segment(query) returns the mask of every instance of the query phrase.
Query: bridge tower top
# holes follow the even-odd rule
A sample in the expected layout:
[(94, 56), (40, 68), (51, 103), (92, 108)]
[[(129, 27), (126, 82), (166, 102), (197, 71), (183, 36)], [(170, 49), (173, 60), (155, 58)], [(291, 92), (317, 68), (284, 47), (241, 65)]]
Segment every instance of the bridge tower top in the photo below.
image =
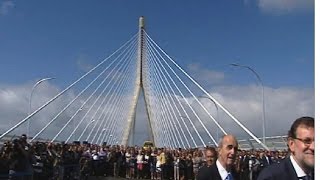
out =
[(139, 19), (139, 28), (144, 29), (144, 18), (142, 15)]

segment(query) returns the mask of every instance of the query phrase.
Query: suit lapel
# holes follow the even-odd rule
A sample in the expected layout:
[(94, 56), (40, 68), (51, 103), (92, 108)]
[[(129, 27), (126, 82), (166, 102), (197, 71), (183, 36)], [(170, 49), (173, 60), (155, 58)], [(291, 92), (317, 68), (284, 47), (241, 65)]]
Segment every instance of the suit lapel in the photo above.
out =
[(289, 179), (295, 180), (299, 180), (297, 176), (296, 172), (290, 159), (291, 158), (287, 158), (284, 160), (285, 172), (283, 173), (286, 173)]

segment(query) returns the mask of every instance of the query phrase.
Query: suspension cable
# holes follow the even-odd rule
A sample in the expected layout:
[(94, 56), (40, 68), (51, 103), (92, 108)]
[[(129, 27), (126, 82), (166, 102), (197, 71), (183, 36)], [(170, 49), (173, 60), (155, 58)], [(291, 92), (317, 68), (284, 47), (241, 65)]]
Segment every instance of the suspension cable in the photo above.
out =
[[(176, 97), (177, 101), (184, 112), (184, 113), (192, 126), (198, 136), (198, 137), (204, 146), (205, 146), (205, 144), (202, 138), (194, 124), (191, 120), (188, 113), (186, 111), (179, 99), (178, 99), (176, 95), (175, 94), (175, 99)], [(190, 107), (190, 103), (189, 105), (188, 102), (185, 97), (176, 84), (169, 74), (168, 72), (161, 62), (160, 60), (159, 63), (161, 65), (162, 69), (164, 69), (166, 73), (170, 80), (173, 84), (179, 93), (182, 98), (183, 96), (183, 98), (187, 103)], [(191, 131), (188, 131), (192, 140), (193, 140), (195, 146), (197, 146), (197, 145), (193, 137), (190, 132)], [(183, 119), (183, 116), (181, 116), (181, 118), (183, 121), (185, 125), (186, 127), (186, 125)], [(158, 66), (159, 66), (157, 61), (155, 61)]]
[[(185, 98), (185, 100), (191, 110), (202, 126), (210, 138), (215, 144), (217, 147), (218, 145), (218, 144), (211, 134), (208, 130), (206, 126), (205, 126), (203, 122), (200, 118), (199, 116), (189, 103)], [(187, 90), (196, 100), (196, 101), (200, 102), (199, 101), (198, 99), (188, 87), (181, 79), (176, 73), (165, 60), (164, 58), (161, 58), (169, 68), (171, 71), (172, 72), (173, 72), (176, 77)], [(161, 54), (157, 52), (159, 55)], [(202, 105), (201, 102), (200, 105)], [(204, 146), (206, 145), (204, 144), (203, 144)], [(222, 130), (224, 131), (223, 128)]]
[[(168, 89), (166, 88), (167, 93), (168, 93), (170, 98), (173, 103), (175, 108), (177, 111), (179, 115), (180, 118), (181, 114), (181, 113), (179, 109), (178, 109), (174, 100), (172, 97), (172, 93), (174, 94), (173, 90), (165, 75), (164, 75), (162, 71), (158, 70), (157, 66), (158, 65), (154, 63), (153, 60), (155, 58), (153, 53), (151, 53), (152, 59), (151, 57), (151, 62), (154, 67), (156, 73), (159, 72), (161, 73), (169, 87), (171, 91), (171, 93), (170, 93)], [(184, 138), (186, 141), (189, 148), (191, 147), (188, 141), (188, 139), (185, 134), (179, 121), (178, 120), (177, 116), (175, 112), (176, 111), (173, 111), (177, 122), (178, 122), (179, 128), (181, 131), (184, 137)], [(164, 83), (162, 78), (159, 79), (161, 80), (163, 84)], [(177, 134), (180, 135), (180, 139), (182, 139), (180, 133)], [(170, 103), (170, 108), (173, 109), (171, 105)], [(184, 148), (185, 148), (184, 142), (183, 144)], [(190, 135), (191, 137), (191, 134), (189, 130)], [(154, 51), (149, 50), (152, 52)], [(186, 128), (188, 128), (187, 125)]]
[(70, 89), (76, 84), (92, 72), (103, 64), (110, 58), (119, 51), (133, 39), (139, 34), (137, 33), (125, 43), (118, 49), (93, 68), (86, 73), (77, 80), (70, 85), (55, 96), (40, 107), (31, 113), (30, 114), (15, 125), (9, 129), (1, 135), (0, 134), (0, 139), (1, 139), (8, 134), (17, 128), (26, 121), (30, 118), (32, 117), (52, 102), (63, 94)]
[[(93, 128), (92, 127), (90, 132), (86, 139), (87, 142), (88, 140), (91, 136), (91, 135), (97, 124), (96, 122)], [(106, 90), (107, 86), (106, 86), (103, 91), (99, 96), (94, 103), (94, 105), (101, 96), (104, 92)], [(96, 117), (95, 116), (103, 103), (103, 101), (99, 106), (99, 108), (97, 109), (92, 117)], [(105, 97), (107, 97), (107, 95), (112, 91), (110, 90), (114, 87), (114, 83), (111, 88), (108, 92), (106, 96)], [(116, 75), (115, 73), (112, 78), (113, 80)], [(127, 51), (126, 56), (128, 53)]]
[[(184, 136), (185, 140), (186, 140), (189, 147), (190, 147), (190, 144), (189, 144), (185, 135), (184, 131), (182, 131), (182, 128), (179, 121), (178, 120), (178, 118), (172, 106), (172, 103), (170, 102), (174, 102), (173, 98), (168, 89), (166, 84), (164, 83), (163, 79), (166, 78), (163, 74), (164, 73), (160, 73), (162, 74), (164, 78), (158, 78), (160, 79), (162, 83), (159, 83), (162, 89), (163, 89), (163, 87), (162, 85), (163, 83), (166, 90), (165, 92), (168, 94), (172, 101), (169, 100), (167, 95), (166, 98), (167, 102), (169, 102), (169, 104), (171, 111), (172, 111), (175, 118), (175, 121), (173, 121), (174, 125), (175, 128), (178, 133), (179, 137), (180, 140), (183, 146), (184, 149), (185, 147), (185, 145), (183, 141), (182, 140), (181, 134), (180, 134), (178, 129), (175, 123), (176, 122), (178, 122), (179, 127), (179, 128)], [(153, 64), (155, 71), (154, 70), (156, 77), (161, 75), (158, 75), (158, 72), (163, 72), (160, 70), (158, 70), (153, 61), (154, 57), (152, 53), (150, 60), (152, 66)], [(177, 110), (180, 111), (177, 108), (175, 103), (173, 103)], [(172, 89), (171, 85), (169, 83), (169, 87)], [(157, 84), (156, 82), (155, 84)]]
[[(151, 39), (147, 33), (146, 34), (147, 36), (152, 42), (172, 63), (184, 74), (201, 90), (210, 98), (227, 114), (244, 130), (263, 147), (268, 150), (269, 148), (263, 143), (249, 130), (237, 119), (223, 106), (214, 98), (203, 88), (189, 75), (176, 63), (175, 62), (167, 53), (163, 50)], [(223, 128), (219, 125), (218, 124), (220, 123), (216, 123), (219, 128)]]
[[(99, 117), (98, 118), (98, 119), (102, 119), (101, 118), (103, 114), (104, 111), (105, 113), (105, 108), (107, 107), (107, 103), (108, 105), (110, 100), (114, 95), (116, 91), (117, 93), (116, 89), (112, 94), (111, 96), (108, 100), (105, 106), (104, 105), (104, 109), (101, 112)], [(133, 59), (132, 58), (133, 52), (133, 49), (130, 54), (128, 54), (127, 60), (128, 58), (128, 62), (126, 66), (126, 67), (123, 68), (124, 69), (127, 70), (129, 66), (130, 62), (129, 60)], [(92, 142), (94, 141), (96, 136), (97, 136), (97, 134), (103, 123), (103, 122), (102, 120), (98, 128), (98, 129), (95, 134), (92, 140)], [(105, 101), (108, 95), (106, 95), (103, 100), (101, 104), (102, 105)], [(118, 76), (118, 80), (120, 78), (119, 74)], [(122, 68), (121, 66), (119, 69), (122, 69)], [(112, 105), (113, 103), (112, 101), (112, 103), (110, 102)], [(100, 107), (97, 109), (100, 109), (101, 105)], [(110, 90), (108, 93), (109, 95)], [(117, 75), (117, 73), (114, 74)]]

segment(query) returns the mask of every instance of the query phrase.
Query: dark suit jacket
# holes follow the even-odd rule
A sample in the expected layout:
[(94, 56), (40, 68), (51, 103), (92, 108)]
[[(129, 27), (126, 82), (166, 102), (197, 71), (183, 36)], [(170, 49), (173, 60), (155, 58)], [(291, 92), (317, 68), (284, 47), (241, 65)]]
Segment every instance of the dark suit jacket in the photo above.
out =
[(294, 168), (290, 160), (290, 158), (287, 158), (285, 159), (279, 163), (274, 163), (271, 165), (263, 169), (259, 175), (258, 180), (298, 180), (298, 178)]
[(241, 157), (240, 160), (240, 169), (244, 170), (248, 170), (249, 168), (249, 163), (250, 157), (247, 155), (245, 155)]
[[(220, 175), (217, 167), (215, 163), (213, 165), (208, 167), (209, 166), (204, 166), (201, 168), (200, 169), (198, 173), (197, 180), (222, 180), (222, 179)], [(234, 170), (236, 169), (232, 169), (231, 173), (233, 177), (234, 180), (240, 180), (239, 178), (239, 174)]]
[[(263, 156), (261, 161), (263, 162), (261, 162), (263, 166), (264, 167), (268, 166), (273, 163), (271, 157), (269, 156)], [(269, 164), (268, 162), (269, 160)]]

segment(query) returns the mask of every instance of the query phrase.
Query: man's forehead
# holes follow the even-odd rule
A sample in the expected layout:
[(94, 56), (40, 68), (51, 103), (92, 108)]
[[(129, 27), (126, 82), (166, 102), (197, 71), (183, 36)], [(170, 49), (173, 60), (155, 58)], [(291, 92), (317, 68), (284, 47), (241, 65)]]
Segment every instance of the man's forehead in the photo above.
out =
[(227, 147), (231, 149), (231, 148), (235, 148), (238, 149), (238, 144), (234, 143), (236, 144), (230, 143), (232, 144), (225, 144), (224, 148), (225, 147)]
[(212, 154), (214, 153), (210, 150), (206, 150), (206, 154)]
[(225, 137), (223, 140), (223, 144), (226, 146), (230, 146), (230, 145), (234, 146), (238, 146), (238, 144), (236, 140), (233, 136), (227, 136), (229, 137)]
[(299, 134), (303, 135), (304, 134), (310, 134), (314, 136), (314, 127), (300, 126), (299, 126), (296, 131), (297, 136)]

